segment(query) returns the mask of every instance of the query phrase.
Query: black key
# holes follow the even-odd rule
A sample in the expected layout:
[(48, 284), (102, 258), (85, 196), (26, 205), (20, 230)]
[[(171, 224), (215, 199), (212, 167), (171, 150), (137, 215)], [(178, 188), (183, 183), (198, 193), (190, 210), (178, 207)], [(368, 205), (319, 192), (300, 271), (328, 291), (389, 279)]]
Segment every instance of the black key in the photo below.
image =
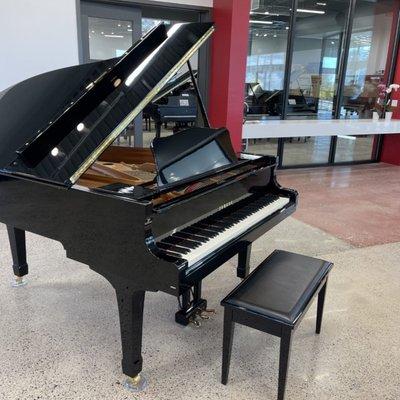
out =
[(195, 224), (192, 226), (198, 228), (202, 229), (206, 229), (206, 230), (214, 232), (218, 234), (219, 232), (220, 234), (220, 229), (218, 227), (214, 227), (201, 222)]
[(165, 243), (174, 245), (190, 249), (194, 249), (200, 246), (200, 243), (198, 243), (184, 239), (177, 238), (173, 237), (169, 237), (162, 240), (162, 243)]
[(216, 232), (215, 232), (199, 228), (191, 227), (187, 227), (189, 228), (185, 228), (182, 232), (187, 233), (197, 234), (208, 238), (212, 238), (218, 235), (217, 234)]
[(172, 257), (179, 258), (183, 258), (183, 255), (179, 253), (175, 253), (167, 250), (161, 249), (163, 250), (159, 250), (164, 254)]
[(205, 226), (210, 226), (214, 229), (218, 231), (224, 230), (227, 228), (226, 225), (220, 222), (218, 222), (214, 220), (208, 220), (210, 221), (205, 221), (200, 223)]
[(191, 250), (180, 247), (171, 245), (166, 243), (160, 242), (158, 242), (157, 245), (159, 248), (170, 251), (175, 253), (186, 254), (190, 252), (190, 251)]
[(172, 237), (176, 237), (178, 238), (192, 240), (196, 242), (206, 243), (209, 239), (198, 235), (190, 234), (182, 232), (178, 232), (174, 234), (173, 233)]

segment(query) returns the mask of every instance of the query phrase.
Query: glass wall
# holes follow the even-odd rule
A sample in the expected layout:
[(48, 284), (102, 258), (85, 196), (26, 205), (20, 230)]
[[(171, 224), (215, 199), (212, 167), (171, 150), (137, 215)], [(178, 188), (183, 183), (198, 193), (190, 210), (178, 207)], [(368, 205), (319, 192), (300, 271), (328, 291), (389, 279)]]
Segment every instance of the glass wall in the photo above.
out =
[(341, 47), (350, 0), (334, 0), (318, 3), (307, 0), (299, 0), (298, 5), (293, 46), (293, 54), (290, 78), (290, 84), (287, 111), (287, 116), (291, 118), (307, 118), (330, 119), (334, 116), (335, 101), (337, 93), (338, 72), (340, 59)]
[(282, 164), (285, 167), (290, 166), (314, 164), (321, 164), (328, 163), (331, 143), (331, 137), (327, 136), (322, 136), (318, 137), (295, 137), (284, 140), (284, 150)]
[(250, 12), (249, 53), (247, 60), (247, 66), (245, 96), (245, 113), (248, 118), (279, 117), (282, 113), (283, 94), (285, 73), (286, 57), (286, 53), (290, 20), (291, 0), (285, 0), (278, 2), (275, 0), (269, 0), (263, 2), (258, 8)]
[[(318, 119), (371, 118), (373, 109), (379, 109), (378, 99), (392, 74), (391, 68), (394, 55), (394, 41), (399, 34), (396, 30), (400, 6), (400, 0), (253, 0), (250, 13), (249, 46), (247, 65), (244, 112), (246, 120), (265, 120), (266, 128), (269, 119)], [(371, 136), (346, 136), (294, 138), (284, 140), (270, 139), (257, 140), (250, 143), (247, 149), (265, 154), (282, 154), (281, 161), (283, 166), (338, 163), (376, 160), (379, 141), (377, 137)]]
[(345, 83), (342, 100), (341, 113), (341, 118), (371, 118), (372, 111), (376, 106), (379, 93), (379, 85), (386, 85), (391, 62), (389, 47), (395, 21), (397, 16), (394, 11), (397, 0), (376, 0), (372, 2), (368, 0), (357, 0), (355, 8), (347, 66), (345, 73)]

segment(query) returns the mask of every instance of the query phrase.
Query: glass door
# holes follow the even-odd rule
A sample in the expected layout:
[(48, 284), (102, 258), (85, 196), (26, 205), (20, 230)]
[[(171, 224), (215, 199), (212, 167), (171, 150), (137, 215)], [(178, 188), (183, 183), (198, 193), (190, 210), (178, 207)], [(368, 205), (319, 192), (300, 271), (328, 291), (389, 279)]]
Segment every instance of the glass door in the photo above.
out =
[[(141, 38), (142, 34), (141, 9), (130, 6), (126, 6), (103, 4), (87, 2), (82, 2), (81, 7), (82, 51), (82, 59), (84, 63), (115, 58), (119, 57), (137, 41)], [(117, 144), (139, 147), (143, 147), (142, 115), (139, 114), (117, 141)]]

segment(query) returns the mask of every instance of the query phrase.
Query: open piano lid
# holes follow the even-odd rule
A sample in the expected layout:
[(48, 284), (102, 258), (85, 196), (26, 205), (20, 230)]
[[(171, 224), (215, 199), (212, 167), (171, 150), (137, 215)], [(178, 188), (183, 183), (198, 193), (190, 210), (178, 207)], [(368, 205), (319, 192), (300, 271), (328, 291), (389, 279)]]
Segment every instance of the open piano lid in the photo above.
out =
[(20, 176), (48, 182), (70, 188), (100, 155), (123, 131), (128, 125), (159, 92), (168, 81), (184, 64), (212, 33), (214, 29), (212, 23), (175, 24), (167, 33), (164, 25), (160, 25), (131, 47), (121, 58), (68, 68), (47, 73), (27, 80), (0, 94), (0, 172), (15, 176)]

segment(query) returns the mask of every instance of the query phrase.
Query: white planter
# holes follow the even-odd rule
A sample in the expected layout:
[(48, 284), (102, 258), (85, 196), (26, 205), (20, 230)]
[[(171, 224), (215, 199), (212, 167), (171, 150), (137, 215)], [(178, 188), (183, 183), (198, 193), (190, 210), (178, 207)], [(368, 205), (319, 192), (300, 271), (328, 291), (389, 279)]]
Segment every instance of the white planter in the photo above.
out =
[(393, 112), (386, 112), (385, 115), (385, 121), (387, 121), (387, 122), (391, 121), (393, 114)]
[(373, 121), (379, 121), (379, 113), (375, 111), (372, 113), (372, 117)]

